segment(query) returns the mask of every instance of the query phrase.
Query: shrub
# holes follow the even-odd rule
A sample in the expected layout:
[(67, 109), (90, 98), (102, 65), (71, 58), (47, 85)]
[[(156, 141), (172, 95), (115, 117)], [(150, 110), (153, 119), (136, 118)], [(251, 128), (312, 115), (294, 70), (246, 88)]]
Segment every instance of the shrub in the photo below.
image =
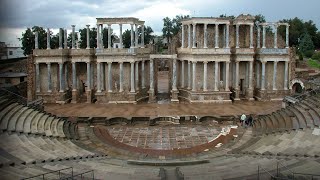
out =
[(314, 52), (314, 50), (308, 50), (304, 52), (304, 54), (307, 58), (311, 58), (313, 56)]
[(320, 52), (317, 52), (312, 55), (312, 59), (316, 60), (320, 60)]

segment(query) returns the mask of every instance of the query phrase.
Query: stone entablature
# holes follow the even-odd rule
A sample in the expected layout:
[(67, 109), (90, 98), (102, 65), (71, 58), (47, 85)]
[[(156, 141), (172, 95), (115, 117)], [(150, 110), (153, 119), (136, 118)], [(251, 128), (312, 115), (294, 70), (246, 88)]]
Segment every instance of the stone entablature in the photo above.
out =
[(115, 17), (113, 18), (96, 18), (97, 20), (97, 24), (133, 24), (144, 25), (144, 22), (146, 21), (142, 21), (137, 18), (131, 17), (127, 17), (119, 18)]
[(217, 49), (205, 48), (195, 48), (191, 49), (183, 48), (179, 48), (178, 51), (179, 55), (180, 53), (183, 54), (207, 54), (212, 55), (227, 54), (225, 55), (231, 54), (230, 49), (231, 48), (221, 48)]

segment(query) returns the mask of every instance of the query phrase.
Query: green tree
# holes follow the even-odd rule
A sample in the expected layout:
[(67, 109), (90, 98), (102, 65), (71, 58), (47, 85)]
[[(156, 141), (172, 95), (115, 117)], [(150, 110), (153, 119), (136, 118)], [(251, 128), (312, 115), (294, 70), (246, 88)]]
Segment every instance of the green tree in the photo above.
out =
[[(104, 27), (102, 31), (103, 39), (103, 45), (106, 49), (108, 45), (108, 29), (106, 26), (105, 29)], [(113, 32), (113, 29), (111, 29), (111, 46), (113, 46), (113, 44), (116, 39), (117, 38)]]
[(35, 47), (35, 32), (38, 32), (38, 45), (39, 49), (46, 49), (47, 47), (47, 43), (46, 45), (47, 39), (47, 34), (43, 27), (35, 26), (34, 25), (31, 29), (29, 28), (26, 29), (25, 32), (22, 33), (22, 37), (17, 39), (22, 42), (22, 48), (24, 51), (24, 55), (27, 55), (32, 54), (32, 51)]
[[(71, 50), (72, 46), (72, 32), (70, 32), (67, 37), (67, 45)], [(77, 34), (76, 31), (74, 36), (75, 36), (75, 43), (74, 41), (75, 44), (74, 45), (76, 49), (76, 41), (78, 40), (78, 36), (76, 34)]]
[(122, 36), (123, 40), (123, 44), (124, 48), (130, 48), (131, 42), (131, 31), (127, 29), (123, 32)]
[(172, 34), (174, 35), (178, 34), (181, 30), (182, 23), (180, 22), (184, 19), (186, 19), (190, 18), (189, 15), (184, 15), (186, 16), (180, 15), (176, 15), (176, 17), (172, 19), (173, 26), (172, 30)]
[[(143, 26), (145, 27), (144, 32), (144, 42), (145, 44), (149, 44), (149, 42), (155, 37), (151, 34), (154, 32), (152, 28), (149, 26)], [(139, 43), (141, 43), (141, 39), (142, 31), (140, 26), (138, 29), (139, 41)]]
[[(97, 46), (97, 30), (96, 28), (93, 28), (89, 29), (89, 35), (90, 39), (89, 40), (90, 48), (96, 48)], [(80, 34), (80, 48), (87, 48), (87, 28), (84, 28), (79, 30)]]
[(311, 57), (313, 55), (314, 49), (314, 45), (310, 35), (309, 36), (308, 32), (305, 32), (302, 36), (300, 41), (299, 44), (299, 49), (301, 53), (302, 51), (302, 54), (308, 57)]
[(167, 41), (168, 43), (171, 42), (171, 39), (173, 35), (173, 24), (172, 20), (168, 17), (167, 17), (163, 19), (163, 26), (162, 33), (163, 31), (163, 36), (167, 38)]

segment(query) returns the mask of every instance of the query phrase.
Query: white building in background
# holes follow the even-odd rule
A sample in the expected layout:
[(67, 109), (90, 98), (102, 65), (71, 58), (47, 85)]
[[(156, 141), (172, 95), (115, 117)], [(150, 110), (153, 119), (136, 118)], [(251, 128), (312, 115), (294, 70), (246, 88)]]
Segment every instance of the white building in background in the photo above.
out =
[(20, 45), (14, 44), (6, 44), (2, 42), (0, 42), (1, 44), (1, 51), (0, 56), (1, 54), (1, 60), (10, 59), (20, 58), (27, 57), (22, 53), (24, 52)]

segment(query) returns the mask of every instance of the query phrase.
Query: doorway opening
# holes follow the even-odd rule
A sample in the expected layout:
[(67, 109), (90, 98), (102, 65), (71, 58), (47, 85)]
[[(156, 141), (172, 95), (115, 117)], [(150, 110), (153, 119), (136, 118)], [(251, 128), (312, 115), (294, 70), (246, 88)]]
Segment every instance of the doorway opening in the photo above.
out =
[(163, 59), (158, 59), (157, 62), (156, 70), (157, 76), (157, 103), (162, 104), (170, 103), (170, 68), (170, 64), (169, 60)]

